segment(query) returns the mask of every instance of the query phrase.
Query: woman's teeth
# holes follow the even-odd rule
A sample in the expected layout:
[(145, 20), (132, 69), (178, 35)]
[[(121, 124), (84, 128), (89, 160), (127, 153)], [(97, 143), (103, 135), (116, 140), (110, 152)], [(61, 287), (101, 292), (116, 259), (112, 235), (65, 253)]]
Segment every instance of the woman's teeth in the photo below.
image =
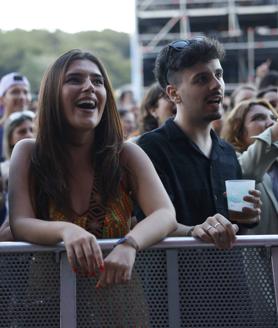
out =
[(96, 102), (92, 100), (85, 100), (83, 101), (79, 101), (77, 104), (78, 107), (85, 109), (95, 109), (96, 105)]

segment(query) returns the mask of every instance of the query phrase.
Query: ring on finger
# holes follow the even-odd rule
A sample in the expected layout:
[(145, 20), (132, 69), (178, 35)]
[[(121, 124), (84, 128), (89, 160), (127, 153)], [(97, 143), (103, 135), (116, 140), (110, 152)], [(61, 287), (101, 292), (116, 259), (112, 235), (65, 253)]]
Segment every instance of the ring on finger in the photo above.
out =
[(210, 225), (209, 225), (207, 229), (207, 231), (208, 233), (210, 229), (214, 227)]
[(214, 228), (217, 228), (218, 224), (219, 226), (220, 224), (218, 221), (214, 226)]

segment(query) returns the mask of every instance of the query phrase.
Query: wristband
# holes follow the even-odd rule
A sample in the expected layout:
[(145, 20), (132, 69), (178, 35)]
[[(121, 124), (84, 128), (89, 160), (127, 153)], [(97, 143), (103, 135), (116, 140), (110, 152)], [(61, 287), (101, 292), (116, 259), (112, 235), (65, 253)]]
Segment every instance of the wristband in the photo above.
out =
[(186, 236), (192, 236), (192, 233), (195, 227), (196, 226), (193, 226), (187, 231)]
[(124, 237), (118, 240), (113, 247), (113, 248), (121, 244), (126, 244), (132, 247), (137, 251), (139, 251), (139, 247), (136, 242), (131, 236), (126, 236), (128, 237)]

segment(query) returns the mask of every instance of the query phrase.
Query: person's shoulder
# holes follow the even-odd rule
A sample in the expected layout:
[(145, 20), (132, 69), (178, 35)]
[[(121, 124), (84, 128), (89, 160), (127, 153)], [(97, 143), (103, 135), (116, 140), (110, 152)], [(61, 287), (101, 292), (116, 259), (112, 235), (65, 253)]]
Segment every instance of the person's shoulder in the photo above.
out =
[(10, 163), (10, 167), (9, 180), (10, 181), (12, 177), (16, 177), (24, 172), (26, 173), (27, 172), (30, 165), (33, 150), (35, 146), (35, 140), (33, 139), (23, 139), (16, 143), (16, 144), (12, 152)]
[(31, 138), (25, 138), (27, 139), (23, 139), (17, 142), (14, 148), (12, 153), (12, 157), (20, 155), (29, 156), (33, 150), (35, 146), (35, 139)]
[(144, 170), (149, 166), (150, 160), (150, 159), (146, 152), (137, 145), (131, 142), (126, 141), (123, 145), (120, 155), (120, 165), (123, 167), (128, 168), (131, 173), (135, 170)]
[(120, 159), (122, 164), (124, 164), (130, 161), (131, 159), (136, 158), (139, 156), (142, 156), (144, 153), (140, 147), (136, 144), (132, 142), (128, 141), (125, 141), (123, 144), (122, 149), (120, 155)]
[(35, 145), (35, 139), (33, 138), (26, 138), (21, 140), (16, 143), (15, 148), (23, 148), (27, 150), (33, 149)]
[(219, 145), (220, 143), (221, 148), (228, 152), (232, 153), (236, 155), (236, 152), (233, 146), (233, 145), (230, 144), (230, 143), (223, 139), (218, 137)]
[(235, 150), (233, 145), (224, 140), (219, 138), (220, 151), (219, 155), (221, 156), (222, 160), (226, 162), (235, 163), (238, 165), (238, 155)]
[(137, 152), (140, 148), (136, 143), (129, 141), (125, 141), (122, 146), (121, 155), (122, 156), (127, 156), (131, 154), (133, 152)]
[(229, 143), (225, 141), (223, 141), (224, 149), (228, 152), (234, 155), (234, 156), (238, 156), (236, 154), (236, 152), (234, 148), (233, 145), (232, 145)]
[(167, 137), (166, 135), (164, 126), (163, 126), (154, 130), (147, 132), (140, 136), (140, 137), (137, 142), (138, 145), (141, 146), (146, 145), (159, 144), (164, 141)]

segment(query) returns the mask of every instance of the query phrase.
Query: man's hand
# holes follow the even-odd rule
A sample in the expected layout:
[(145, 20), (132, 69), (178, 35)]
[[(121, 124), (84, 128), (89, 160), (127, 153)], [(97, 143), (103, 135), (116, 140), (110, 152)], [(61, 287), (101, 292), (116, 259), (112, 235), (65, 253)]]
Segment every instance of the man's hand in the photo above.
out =
[(252, 203), (254, 207), (253, 208), (247, 207), (243, 207), (242, 212), (237, 212), (236, 216), (230, 217), (231, 221), (237, 223), (249, 225), (255, 225), (259, 223), (260, 219), (261, 210), (262, 202), (260, 198), (261, 194), (260, 191), (256, 190), (249, 190), (249, 195), (245, 195), (243, 199), (247, 202)]
[(220, 214), (215, 214), (214, 216), (208, 217), (204, 223), (195, 226), (192, 232), (192, 237), (197, 237), (204, 241), (215, 244), (217, 248), (222, 249), (231, 249), (235, 241), (236, 235), (239, 229), (237, 225), (230, 222), (230, 221)]

